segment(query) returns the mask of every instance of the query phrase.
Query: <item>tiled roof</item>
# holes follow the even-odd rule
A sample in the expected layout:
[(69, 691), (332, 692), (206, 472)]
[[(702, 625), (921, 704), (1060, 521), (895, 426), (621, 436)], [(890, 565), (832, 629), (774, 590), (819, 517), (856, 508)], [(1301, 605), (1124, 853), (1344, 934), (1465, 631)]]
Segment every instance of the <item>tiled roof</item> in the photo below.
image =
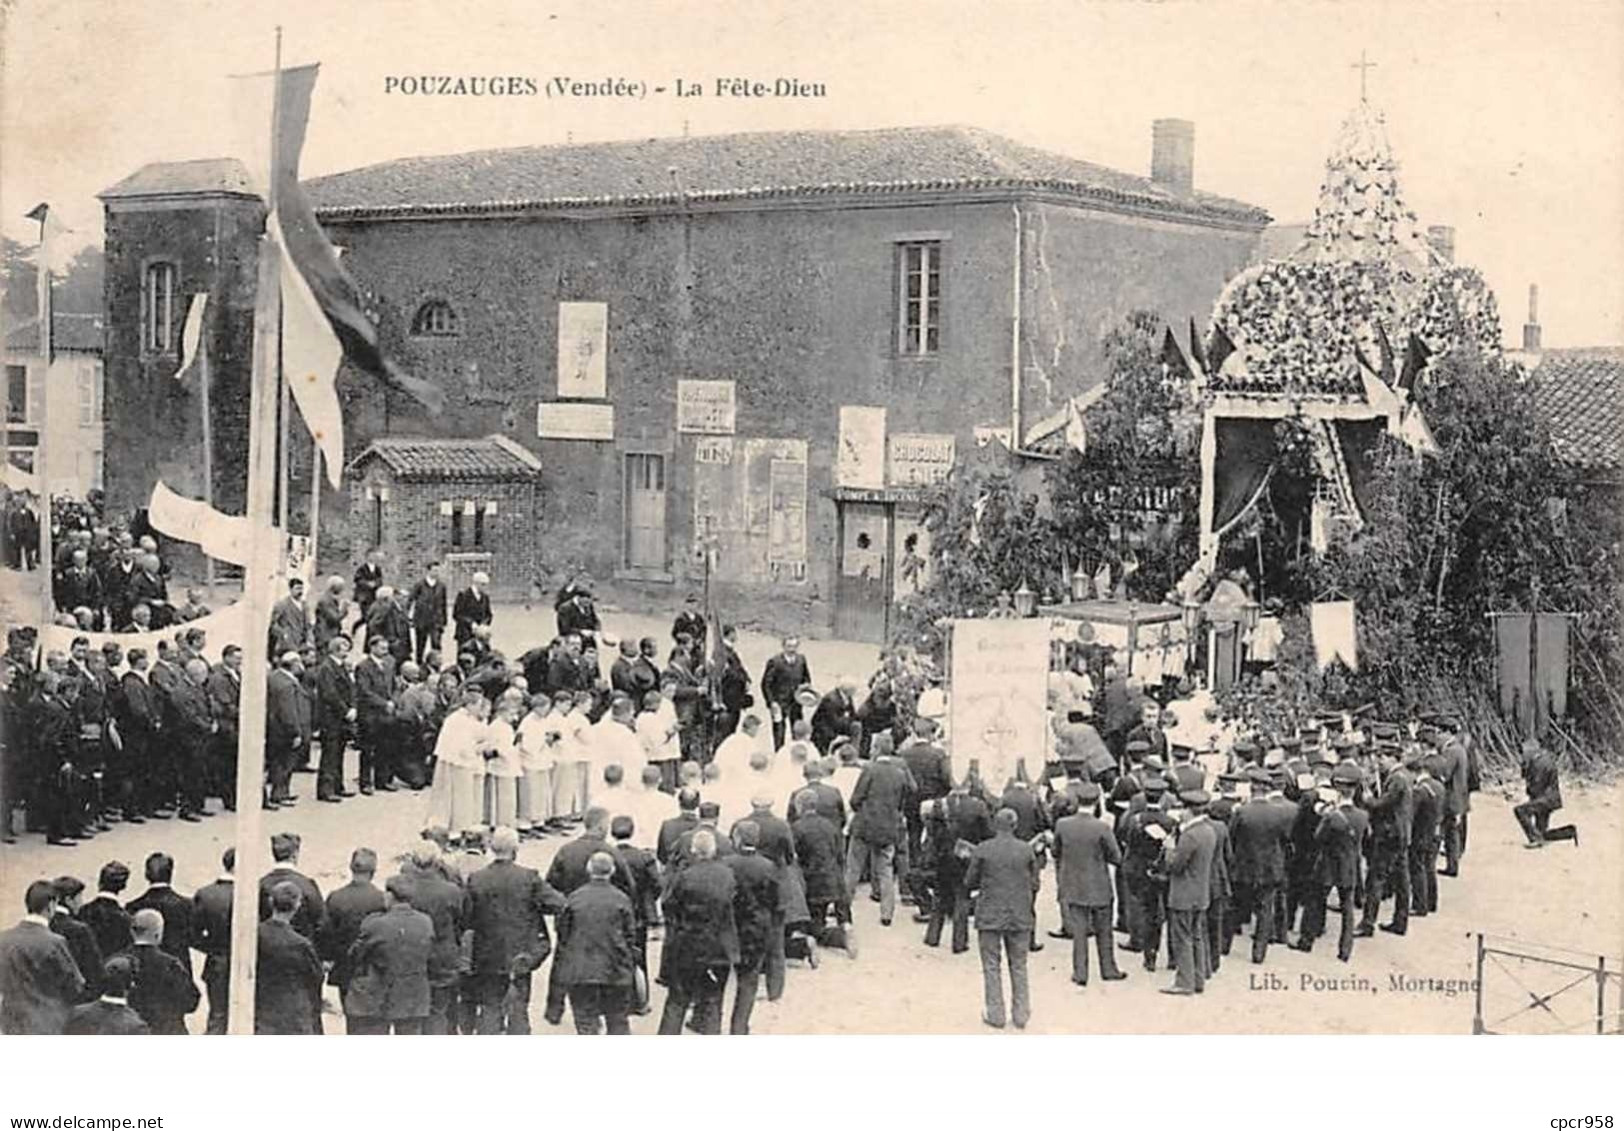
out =
[[(101, 353), (103, 348), (103, 324), (100, 314), (58, 312), (53, 314), (53, 349), (58, 352), (82, 352)], [(8, 352), (37, 352), (39, 348), (39, 319), (36, 317), (20, 323), (6, 333), (5, 348)]]
[(504, 436), (494, 435), (475, 439), (456, 439), (389, 437), (377, 439), (351, 463), (351, 471), (358, 470), (371, 458), (381, 459), (401, 480), (434, 481), (529, 479), (536, 476), (541, 466), (539, 460), (520, 445)]
[(1546, 418), (1558, 456), (1581, 468), (1624, 471), (1624, 347), (1546, 350), (1532, 374), (1532, 388), (1536, 406)]
[(247, 196), (257, 195), (251, 185), (245, 166), (235, 158), (149, 163), (130, 176), (97, 195), (102, 200), (181, 194), (214, 193)]
[(950, 126), (870, 130), (769, 132), (518, 148), (398, 160), (307, 181), (312, 200), (323, 219), (378, 218), (399, 215), (628, 206), (669, 207), (733, 200), (923, 193), (1042, 191), (1075, 198), (1099, 206), (1261, 228), (1269, 215), (1256, 206), (1205, 193), (1177, 194), (1146, 178), (1025, 145), (977, 128)]

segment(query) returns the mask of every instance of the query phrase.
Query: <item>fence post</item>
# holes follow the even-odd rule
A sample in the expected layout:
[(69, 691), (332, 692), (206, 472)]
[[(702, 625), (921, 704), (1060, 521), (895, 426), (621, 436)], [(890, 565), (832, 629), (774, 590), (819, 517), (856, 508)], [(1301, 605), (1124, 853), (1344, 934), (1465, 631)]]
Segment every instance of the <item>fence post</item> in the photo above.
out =
[(1606, 959), (1604, 955), (1598, 957), (1596, 977), (1597, 997), (1596, 1033), (1602, 1036), (1605, 1032), (1605, 996), (1607, 975), (1606, 970)]
[(1484, 936), (1479, 932), (1476, 936), (1476, 960), (1474, 1013), (1472, 1031), (1474, 1035), (1481, 1035), (1485, 1033), (1483, 1018), (1483, 977), (1485, 953), (1484, 948)]

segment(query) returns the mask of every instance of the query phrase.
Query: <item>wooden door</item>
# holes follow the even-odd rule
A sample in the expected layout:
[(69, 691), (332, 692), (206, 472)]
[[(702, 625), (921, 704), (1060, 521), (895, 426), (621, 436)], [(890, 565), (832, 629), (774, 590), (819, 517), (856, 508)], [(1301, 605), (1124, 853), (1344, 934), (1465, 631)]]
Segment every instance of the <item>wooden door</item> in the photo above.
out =
[(630, 568), (661, 570), (666, 568), (666, 499), (665, 458), (660, 454), (632, 453), (626, 456), (625, 475), (625, 565)]
[(886, 637), (890, 592), (891, 548), (890, 509), (885, 503), (841, 503), (839, 559), (837, 575), (835, 629), (837, 638), (870, 643), (883, 643)]

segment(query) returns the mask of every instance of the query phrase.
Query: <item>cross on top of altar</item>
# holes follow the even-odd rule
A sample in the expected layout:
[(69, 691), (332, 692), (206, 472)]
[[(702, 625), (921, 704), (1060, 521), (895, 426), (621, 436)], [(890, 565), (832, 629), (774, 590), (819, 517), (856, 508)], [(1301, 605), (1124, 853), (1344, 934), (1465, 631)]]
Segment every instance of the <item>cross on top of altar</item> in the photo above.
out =
[(1378, 64), (1368, 60), (1365, 51), (1361, 50), (1360, 62), (1351, 65), (1352, 69), (1360, 70), (1360, 96), (1361, 102), (1368, 101), (1367, 92), (1367, 81), (1369, 69), (1374, 68)]

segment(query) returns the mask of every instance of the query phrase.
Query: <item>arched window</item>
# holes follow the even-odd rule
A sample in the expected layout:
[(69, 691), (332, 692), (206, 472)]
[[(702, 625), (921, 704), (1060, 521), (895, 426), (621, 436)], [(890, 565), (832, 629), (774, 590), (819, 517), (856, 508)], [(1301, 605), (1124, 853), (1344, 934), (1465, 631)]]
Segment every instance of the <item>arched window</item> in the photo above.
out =
[(414, 336), (439, 337), (449, 337), (456, 336), (460, 329), (459, 319), (450, 304), (442, 300), (428, 300), (420, 306), (412, 319), (411, 332)]

